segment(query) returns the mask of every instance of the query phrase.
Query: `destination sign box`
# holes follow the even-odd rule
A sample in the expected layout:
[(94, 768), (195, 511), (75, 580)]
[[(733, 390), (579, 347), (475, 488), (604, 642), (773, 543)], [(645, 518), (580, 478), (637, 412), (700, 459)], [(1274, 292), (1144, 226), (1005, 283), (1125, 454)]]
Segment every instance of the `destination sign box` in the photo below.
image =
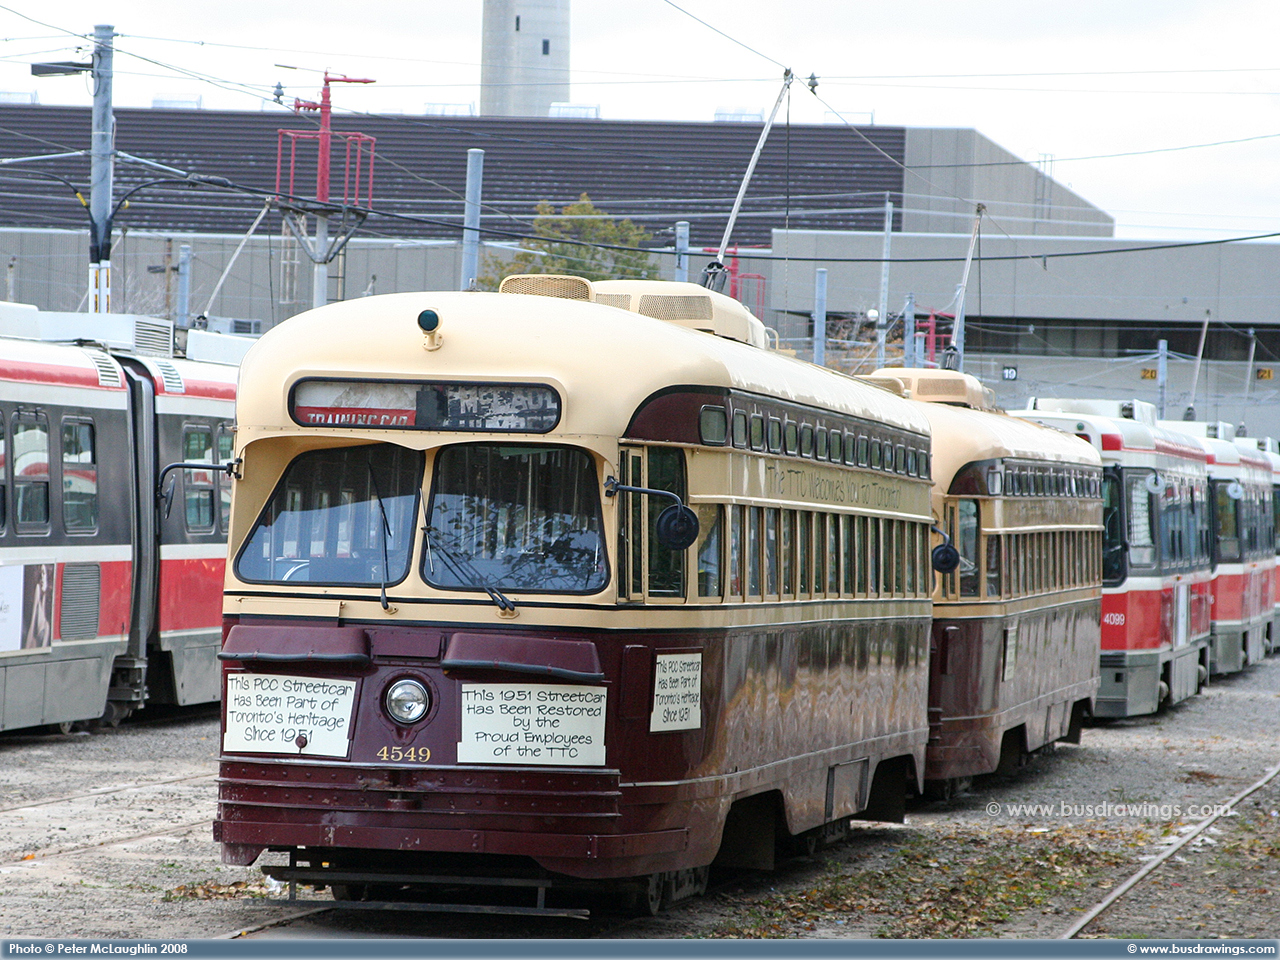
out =
[(303, 426), (361, 426), (369, 428), (443, 431), (547, 433), (560, 421), (560, 399), (556, 391), (547, 385), (531, 384), (369, 380), (335, 380), (307, 379), (295, 385), (290, 400), (291, 417)]

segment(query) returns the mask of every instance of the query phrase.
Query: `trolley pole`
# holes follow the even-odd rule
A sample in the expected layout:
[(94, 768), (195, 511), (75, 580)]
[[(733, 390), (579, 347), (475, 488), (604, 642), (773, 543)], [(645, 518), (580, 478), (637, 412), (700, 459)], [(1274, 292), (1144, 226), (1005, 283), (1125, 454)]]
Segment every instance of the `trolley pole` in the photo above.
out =
[(976, 207), (971, 237), (961, 282), (957, 285), (955, 298), (956, 306), (951, 345), (954, 349), (954, 353), (956, 365), (954, 369), (960, 372), (964, 370), (965, 338), (965, 295), (974, 252), (975, 245), (979, 237), (981, 218), (985, 210), (985, 205), (978, 203)]
[(678, 221), (675, 225), (675, 252), (676, 256), (674, 276), (674, 281), (683, 282), (688, 282), (689, 254), (689, 237), (690, 225), (688, 221)]
[(113, 192), (113, 153), (114, 121), (112, 107), (113, 49), (114, 25), (96, 24), (91, 74), (94, 86), (92, 112), (91, 155), (89, 270), (90, 313), (105, 314), (110, 312), (110, 270)]
[(879, 311), (876, 326), (877, 358), (877, 369), (882, 369), (885, 364), (885, 357), (888, 317), (888, 297), (891, 244), (891, 235), (894, 205), (886, 193), (885, 208), (884, 231), (882, 250), (882, 265), (878, 307)]
[(825, 366), (826, 362), (825, 352), (827, 337), (826, 323), (827, 319), (827, 286), (828, 272), (826, 268), (816, 268), (815, 273), (814, 306), (813, 317), (813, 360), (816, 365)]
[(1255, 328), (1250, 327), (1248, 331), (1250, 342), (1249, 354), (1246, 368), (1243, 399), (1240, 419), (1236, 435), (1243, 437), (1248, 435), (1246, 427), (1248, 406), (1250, 397), (1251, 387), (1254, 377), (1254, 365), (1257, 342)]
[(465, 291), (472, 288), (478, 276), (479, 256), (479, 233), (483, 174), (484, 150), (473, 148), (467, 150), (464, 217), (461, 266), (460, 289)]

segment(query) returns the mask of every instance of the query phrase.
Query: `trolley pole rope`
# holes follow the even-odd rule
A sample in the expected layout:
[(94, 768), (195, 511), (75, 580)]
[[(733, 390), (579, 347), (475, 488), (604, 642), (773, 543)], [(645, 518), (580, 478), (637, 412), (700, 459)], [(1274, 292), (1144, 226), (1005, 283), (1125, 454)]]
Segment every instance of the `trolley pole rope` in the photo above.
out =
[(1161, 864), (1223, 816), (1232, 811), (1236, 804), (1266, 785), (1280, 773), (1279, 765), (1254, 784), (1232, 798), (1210, 817), (1202, 821), (1193, 829), (1159, 855), (1147, 863), (1126, 881), (1114, 889), (1098, 904), (1056, 939), (1072, 939), (1090, 923)]

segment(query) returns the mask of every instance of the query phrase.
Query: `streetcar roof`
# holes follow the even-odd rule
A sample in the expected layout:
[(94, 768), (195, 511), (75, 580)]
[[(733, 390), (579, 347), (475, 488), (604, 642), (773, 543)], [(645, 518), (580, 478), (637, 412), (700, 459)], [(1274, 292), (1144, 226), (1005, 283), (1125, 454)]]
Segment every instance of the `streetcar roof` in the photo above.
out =
[(104, 352), (91, 348), (20, 339), (0, 339), (0, 380), (123, 391), (125, 387), (119, 364)]
[(1113, 417), (1097, 414), (1046, 411), (1041, 409), (1039, 400), (1035, 409), (1010, 411), (1011, 415), (1070, 433), (1087, 440), (1103, 453), (1104, 460), (1122, 459), (1125, 454), (1153, 455), (1162, 454), (1182, 460), (1204, 462), (1207, 454), (1193, 437), (1155, 425), (1124, 417)]
[(968, 464), (978, 461), (1012, 459), (1058, 465), (1100, 467), (1102, 463), (1099, 453), (1092, 445), (1071, 434), (1001, 413), (968, 409), (943, 403), (921, 403), (933, 431), (933, 474), (939, 491), (947, 490), (953, 477)]
[[(927, 435), (928, 423), (915, 406), (891, 394), (838, 373), (775, 352), (602, 304), (550, 297), (449, 291), (390, 294), (332, 304), (294, 317), (270, 330), (247, 354), (240, 368), (238, 419), (242, 425), (296, 426), (288, 410), (290, 388), (303, 377), (550, 384), (562, 394), (563, 414), (554, 434), (621, 434), (638, 406), (647, 398), (671, 386), (694, 385), (763, 395), (890, 424)], [(417, 322), (422, 311), (433, 311), (439, 317), (438, 349), (426, 349), (428, 337)], [(398, 431), (397, 443), (425, 446), (420, 431)], [(368, 434), (369, 427), (352, 428), (351, 433)], [(297, 427), (297, 432), (312, 433), (315, 427)]]
[(1266, 454), (1255, 447), (1235, 442), (1235, 427), (1225, 422), (1179, 421), (1160, 421), (1161, 426), (1191, 437), (1198, 441), (1207, 453), (1212, 475), (1214, 466), (1223, 467), (1245, 467), (1255, 470), (1264, 470), (1269, 473), (1273, 467)]

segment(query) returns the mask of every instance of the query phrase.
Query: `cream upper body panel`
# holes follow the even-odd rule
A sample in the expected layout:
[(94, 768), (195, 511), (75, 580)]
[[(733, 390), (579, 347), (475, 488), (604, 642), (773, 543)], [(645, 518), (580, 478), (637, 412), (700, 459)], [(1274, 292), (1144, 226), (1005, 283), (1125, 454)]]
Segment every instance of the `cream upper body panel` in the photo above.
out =
[[(341, 302), (301, 314), (268, 331), (247, 355), (240, 368), (238, 411), (242, 442), (250, 442), (259, 432), (310, 434), (317, 429), (295, 423), (289, 412), (289, 392), (299, 380), (310, 377), (542, 383), (556, 387), (562, 399), (562, 418), (551, 435), (622, 436), (637, 407), (656, 392), (675, 385), (695, 385), (754, 393), (874, 420), (926, 435), (929, 423), (913, 404), (835, 372), (764, 349), (608, 306), (540, 296), (452, 292), (425, 292), (388, 295)], [(395, 442), (420, 449), (439, 443), (439, 433), (352, 427), (350, 436), (395, 435)], [(427, 349), (429, 336), (418, 326), (419, 314), (430, 309), (439, 317), (435, 349)], [(331, 436), (345, 431), (326, 426)]]
[(1053, 464), (1101, 468), (1101, 458), (1092, 445), (1070, 434), (1007, 415), (931, 403), (922, 405), (933, 429), (934, 476), (939, 494), (947, 493), (953, 478), (967, 464), (977, 461), (999, 459), (1012, 459)]

